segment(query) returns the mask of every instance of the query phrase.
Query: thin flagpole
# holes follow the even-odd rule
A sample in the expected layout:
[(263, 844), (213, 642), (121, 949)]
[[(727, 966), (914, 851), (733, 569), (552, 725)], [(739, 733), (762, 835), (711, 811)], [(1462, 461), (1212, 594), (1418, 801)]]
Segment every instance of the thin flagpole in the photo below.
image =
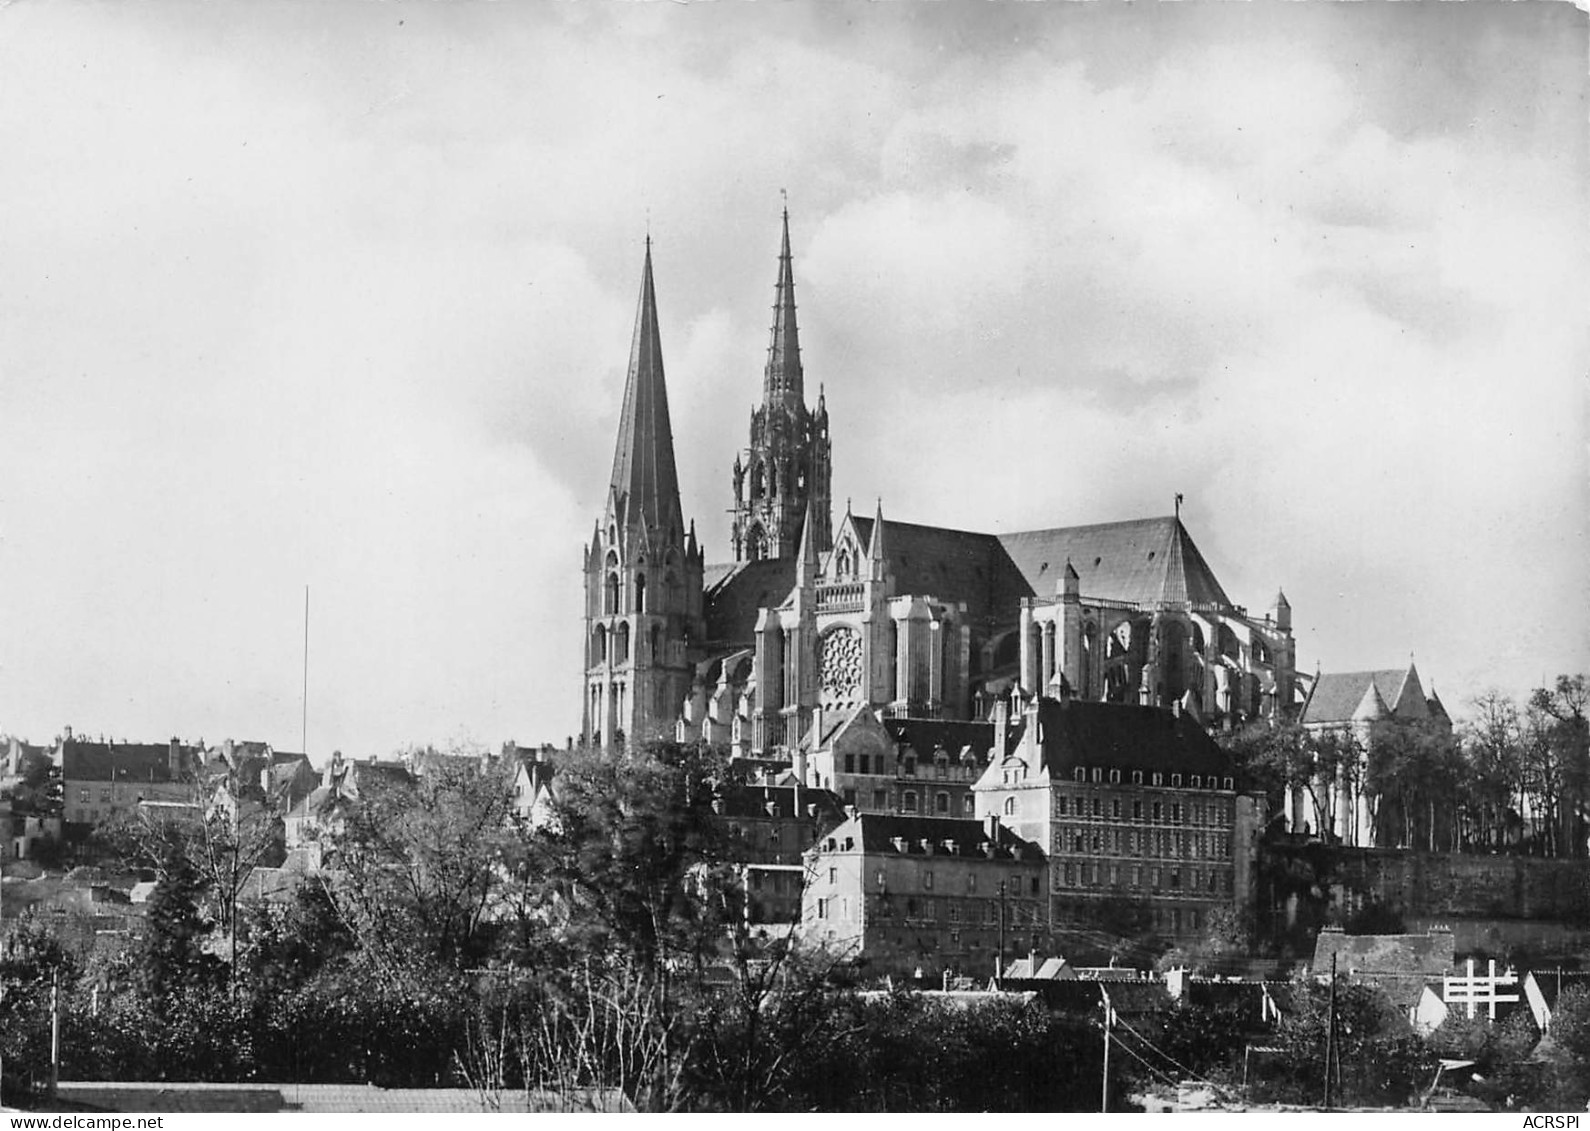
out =
[(309, 630), (309, 587), (306, 583), (305, 589), (304, 618), (303, 671), (301, 733), (301, 751), (308, 756), (307, 733), (307, 689)]

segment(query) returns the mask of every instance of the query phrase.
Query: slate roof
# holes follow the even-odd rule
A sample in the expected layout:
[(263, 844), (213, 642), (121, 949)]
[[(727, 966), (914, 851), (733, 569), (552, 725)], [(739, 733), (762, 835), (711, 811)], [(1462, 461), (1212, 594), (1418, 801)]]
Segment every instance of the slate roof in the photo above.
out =
[[(722, 785), (715, 796), (715, 802), (722, 802), (722, 816), (739, 818), (792, 819), (809, 815), (795, 810), (797, 791), (803, 811), (813, 805), (818, 807), (819, 823), (824, 829), (845, 819), (844, 803), (831, 791), (802, 786), (798, 791), (793, 785), (754, 785), (732, 782)], [(773, 805), (773, 813), (768, 812), (768, 805)]]
[(754, 631), (759, 611), (762, 607), (776, 607), (787, 598), (794, 586), (796, 562), (792, 557), (706, 566), (704, 570), (705, 607), (708, 641), (722, 645), (748, 646), (754, 644)]
[[(993, 535), (884, 519), (885, 560), (896, 581), (895, 593), (929, 595), (946, 601), (965, 602), (971, 618), (1013, 618), (1020, 598), (1033, 593)], [(851, 516), (859, 537), (871, 546), (875, 519)]]
[[(1427, 979), (1445, 975), (1455, 970), (1455, 948), (1451, 931), (1433, 931), (1427, 934), (1353, 935), (1327, 929), (1319, 932), (1311, 970), (1316, 976), (1330, 972), (1332, 954), (1336, 956), (1338, 973), (1381, 985), (1389, 990), (1395, 988), (1400, 1005), (1416, 1001)], [(1411, 993), (1408, 1002), (1400, 1001)]]
[[(74, 739), (62, 743), (62, 776), (65, 781), (136, 781), (169, 782), (174, 780), (170, 765), (171, 745), (167, 743), (153, 744), (91, 742)], [(198, 748), (179, 744), (178, 749), (183, 767), (191, 766), (202, 753)]]
[[(901, 854), (894, 842), (897, 837), (905, 840), (907, 855), (923, 855), (919, 842), (927, 840), (936, 854), (942, 852), (944, 841), (953, 841), (958, 847), (960, 855), (969, 857), (981, 855), (981, 845), (989, 841), (987, 829), (982, 821), (971, 819), (926, 817), (878, 813), (860, 813), (829, 834), (834, 835), (851, 825), (859, 829), (860, 851), (873, 854)], [(1036, 863), (1043, 859), (1040, 849), (1001, 824), (998, 829), (998, 844), (1019, 853), (1018, 858)]]
[(1229, 599), (1177, 516), (1144, 519), (998, 535), (999, 541), (1036, 596), (1052, 596), (1068, 558), (1079, 575), (1081, 596), (1139, 603), (1171, 602), (1231, 606)]
[[(963, 751), (969, 747), (979, 768), (986, 764), (994, 742), (995, 728), (991, 722), (923, 719), (900, 717), (883, 718), (883, 725), (895, 741), (909, 746), (921, 757), (930, 757), (936, 748), (941, 747), (955, 760), (961, 757)], [(1011, 737), (1016, 736), (1012, 728)]]
[(1301, 715), (1301, 722), (1323, 724), (1342, 723), (1374, 717), (1361, 711), (1366, 700), (1378, 696), (1389, 713), (1404, 717), (1422, 717), (1429, 712), (1414, 665), (1405, 668), (1341, 673), (1321, 673), (1316, 680)]
[(1035, 990), (1050, 1009), (1071, 1014), (1101, 1014), (1106, 992), (1114, 1011), (1131, 1017), (1164, 1012), (1173, 1007), (1173, 1002), (1161, 981), (1106, 982), (1080, 977), (1073, 980), (1050, 980), (1026, 979), (1019, 982), (1020, 988)]
[(1053, 780), (1068, 779), (1077, 766), (1175, 772), (1220, 777), (1235, 776), (1235, 768), (1229, 755), (1187, 714), (1178, 715), (1167, 709), (1131, 705), (1045, 698), (1038, 703), (1039, 738), (1045, 765)]
[[(968, 617), (995, 621), (1014, 620), (1023, 597), (1052, 597), (1069, 558), (1078, 574), (1082, 598), (1150, 605), (1161, 603), (1231, 606), (1231, 602), (1178, 517), (1163, 517), (995, 535), (884, 519), (884, 553), (898, 593), (929, 596), (966, 605)], [(708, 638), (715, 643), (751, 644), (758, 609), (780, 605), (794, 586), (796, 559), (786, 558), (705, 567)], [(862, 542), (870, 548), (876, 519), (848, 515)]]

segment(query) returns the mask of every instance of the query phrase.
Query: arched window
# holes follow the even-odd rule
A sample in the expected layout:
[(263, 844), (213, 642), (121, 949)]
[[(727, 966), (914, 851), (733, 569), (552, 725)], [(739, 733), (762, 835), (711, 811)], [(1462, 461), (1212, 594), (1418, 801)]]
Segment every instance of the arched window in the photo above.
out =
[(600, 664), (607, 659), (607, 632), (604, 625), (599, 624), (594, 627), (592, 636), (590, 661), (592, 665)]
[(765, 536), (760, 526), (753, 526), (747, 536), (746, 557), (748, 561), (761, 561), (766, 554), (766, 543)]
[(643, 613), (647, 611), (646, 602), (646, 578), (644, 573), (637, 573), (635, 577), (634, 590), (634, 612)]
[(650, 631), (650, 660), (654, 663), (663, 662), (662, 650), (663, 646), (661, 626), (653, 624)]
[(935, 795), (935, 812), (947, 815), (950, 811), (950, 795), (946, 792), (940, 792)]
[(605, 615), (616, 615), (619, 611), (619, 595), (620, 581), (618, 573), (614, 572), (608, 574), (606, 582), (603, 611)]
[(1016, 812), (1016, 800), (1014, 796), (1005, 798), (1003, 812), (1005, 816), (1014, 816)]
[(765, 492), (766, 484), (766, 477), (763, 464), (759, 461), (752, 467), (750, 496), (752, 500), (761, 498)]
[(627, 622), (621, 622), (614, 631), (614, 663), (626, 663), (630, 657), (630, 630)]

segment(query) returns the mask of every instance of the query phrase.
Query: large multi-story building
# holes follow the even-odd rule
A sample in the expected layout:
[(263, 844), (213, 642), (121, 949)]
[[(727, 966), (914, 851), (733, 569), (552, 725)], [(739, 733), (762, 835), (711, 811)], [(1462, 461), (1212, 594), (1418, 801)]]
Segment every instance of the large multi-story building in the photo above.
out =
[(985, 821), (865, 813), (855, 815), (820, 838), (807, 855), (809, 882), (804, 893), (800, 932), (804, 940), (842, 958), (881, 971), (941, 971), (950, 969), (993, 974), (1003, 946), (1010, 953), (1044, 949), (1048, 935), (1045, 901), (1045, 863), (1040, 849), (991, 818)]
[(1059, 936), (1112, 918), (1111, 912), (1138, 909), (1150, 916), (1153, 929), (1164, 938), (1193, 937), (1205, 929), (1214, 910), (1251, 901), (1258, 835), (1263, 823), (1263, 802), (1242, 792), (1230, 758), (1192, 717), (1180, 710), (1047, 698), (1022, 703), (1013, 719), (997, 706), (994, 749), (1008, 752), (991, 760), (975, 789), (978, 817), (997, 817), (1025, 839), (1042, 846), (1047, 855), (1048, 926)]

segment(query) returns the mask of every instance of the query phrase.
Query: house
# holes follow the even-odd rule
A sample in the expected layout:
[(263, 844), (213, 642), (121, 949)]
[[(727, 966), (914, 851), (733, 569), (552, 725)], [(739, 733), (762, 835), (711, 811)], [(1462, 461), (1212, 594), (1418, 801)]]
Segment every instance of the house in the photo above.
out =
[(1348, 935), (1338, 927), (1325, 927), (1318, 934), (1311, 969), (1315, 977), (1328, 976), (1332, 971), (1353, 981), (1377, 987), (1404, 1018), (1411, 1022), (1416, 1015), (1427, 984), (1455, 973), (1455, 957), (1452, 933), (1447, 927), (1437, 927), (1424, 934)]
[(1045, 866), (1038, 847), (1014, 834), (994, 817), (984, 822), (963, 819), (857, 813), (824, 835), (806, 855), (805, 865), (810, 881), (803, 895), (799, 935), (808, 942), (880, 971), (910, 973), (921, 970), (933, 977), (946, 970), (994, 970), (1002, 952), (1041, 949), (1046, 941), (1044, 906)]
[(746, 902), (746, 923), (754, 925), (794, 924), (799, 921), (806, 878), (806, 852), (824, 835), (847, 819), (847, 812), (833, 792), (801, 786), (790, 774), (767, 781), (727, 781), (716, 787), (711, 804), (714, 817), (728, 833), (730, 854), (740, 863)]
[[(1046, 919), (1051, 930), (1088, 929), (1113, 904), (1131, 903), (1147, 910), (1157, 931), (1167, 938), (1197, 938), (1216, 909), (1249, 903), (1256, 863), (1257, 832), (1262, 825), (1262, 799), (1242, 793), (1232, 761), (1188, 711), (1064, 698), (1027, 699), (1013, 694), (1009, 709), (1003, 699), (994, 704), (994, 749), (1009, 752), (991, 761), (975, 787), (978, 818), (996, 817), (1048, 853)], [(1015, 741), (1006, 737), (1008, 729), (1020, 731)]]
[(377, 761), (373, 756), (362, 763), (347, 758), (335, 750), (322, 772), (321, 783), (288, 812), (284, 820), (285, 844), (291, 858), (296, 852), (305, 871), (317, 871), (326, 861), (326, 851), (346, 829), (347, 819), (363, 798), (384, 790), (411, 788), (415, 780), (407, 766), (399, 763)]
[(53, 756), (61, 771), (63, 790), (63, 818), (69, 824), (100, 826), (132, 813), (142, 801), (192, 801), (203, 752), (200, 746), (183, 744), (175, 737), (165, 744), (146, 744), (78, 739), (69, 735), (60, 741)]

